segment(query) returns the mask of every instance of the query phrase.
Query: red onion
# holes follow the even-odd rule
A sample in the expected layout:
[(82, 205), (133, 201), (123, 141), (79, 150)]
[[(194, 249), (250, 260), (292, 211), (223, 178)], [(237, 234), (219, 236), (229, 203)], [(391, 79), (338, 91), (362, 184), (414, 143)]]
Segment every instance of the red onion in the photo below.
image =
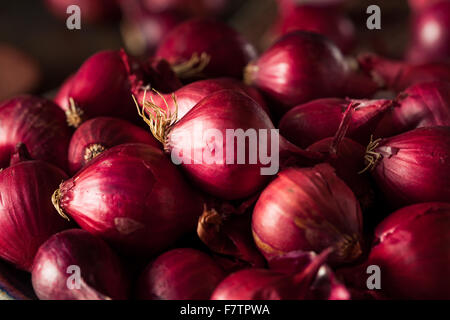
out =
[[(251, 196), (261, 189), (277, 171), (277, 166), (283, 165), (292, 158), (299, 162), (310, 163), (317, 159), (315, 154), (297, 148), (279, 136), (270, 119), (261, 107), (250, 97), (237, 91), (223, 90), (214, 93), (202, 100), (182, 118), (176, 123), (176, 114), (167, 114), (156, 105), (145, 104), (158, 115), (142, 111), (141, 115), (148, 124), (155, 137), (164, 144), (165, 151), (171, 153), (172, 160), (181, 165), (191, 179), (205, 192), (225, 200), (241, 199)], [(254, 133), (253, 143), (248, 143), (242, 139), (233, 139), (240, 134), (238, 130), (242, 130), (242, 135), (249, 130)], [(270, 158), (267, 165), (263, 165), (261, 154), (265, 152)], [(279, 142), (279, 154), (272, 146)]]
[(66, 124), (64, 113), (52, 102), (43, 98), (28, 96), (20, 96), (4, 102), (0, 105), (0, 168), (5, 168), (9, 163), (11, 154), (18, 143), (24, 143), (28, 149), (32, 158), (38, 160), (43, 160), (54, 164), (64, 170), (67, 170), (67, 151), (70, 140), (71, 133)]
[(108, 300), (112, 299), (125, 300), (129, 292), (129, 280), (119, 259), (103, 240), (94, 236), (83, 230), (73, 229), (55, 234), (40, 247), (35, 259), (32, 272), (32, 282), (36, 295), (42, 300)]
[(416, 128), (434, 126), (450, 126), (450, 83), (444, 82), (431, 82), (414, 85), (410, 87), (401, 94), (399, 99), (400, 103), (398, 107), (392, 109), (386, 114), (375, 132), (375, 136), (380, 137), (387, 137), (402, 133)]
[(160, 147), (159, 143), (149, 132), (123, 120), (105, 117), (99, 117), (85, 122), (76, 130), (71, 140), (69, 148), (69, 160), (70, 172), (75, 173), (93, 159), (109, 148), (118, 145), (128, 143), (143, 143), (151, 145), (155, 147)]
[(25, 161), (14, 164), (10, 167), (0, 172), (0, 192), (1, 196), (0, 217), (0, 257), (10, 262), (20, 269), (30, 271), (34, 257), (40, 245), (52, 235), (71, 226), (59, 216), (52, 206), (51, 195), (60, 182), (67, 177), (65, 173), (56, 167), (43, 161)]
[(438, 2), (447, 1), (445, 0), (408, 0), (409, 5), (412, 10), (420, 12), (421, 11), (425, 9), (431, 5), (436, 3)]
[(89, 23), (95, 23), (114, 20), (118, 19), (120, 16), (120, 11), (117, 5), (116, 1), (108, 0), (45, 0), (45, 3), (50, 11), (57, 17), (61, 19), (66, 20), (68, 16), (67, 9), (70, 5), (75, 5), (79, 6), (82, 16), (82, 22), (86, 21)]
[(339, 49), (331, 42), (321, 35), (300, 31), (295, 31), (283, 37), (256, 60), (250, 63), (245, 70), (245, 80), (247, 84), (253, 84), (273, 100), (279, 103), (278, 113), (282, 114), (297, 105), (317, 98), (337, 96), (342, 95), (343, 84), (348, 72), (348, 67)]
[(344, 52), (350, 52), (355, 44), (355, 27), (351, 20), (342, 12), (338, 10), (332, 10), (328, 7), (323, 7), (311, 5), (300, 5), (281, 16), (275, 28), (276, 35), (284, 35), (290, 32), (300, 30), (315, 32), (328, 37)]
[(241, 78), (244, 68), (250, 60), (256, 58), (256, 52), (253, 46), (234, 30), (230, 27), (223, 23), (211, 20), (197, 19), (192, 19), (181, 24), (171, 31), (165, 38), (158, 48), (156, 56), (164, 59), (171, 63), (175, 72), (180, 78), (189, 79), (199, 77), (215, 77), (228, 76), (237, 78)]
[(378, 139), (368, 144), (365, 158), (368, 168), (372, 170), (372, 174), (378, 186), (392, 205), (398, 207), (410, 204), (432, 201), (448, 201), (450, 197), (450, 127), (431, 127), (417, 129), (386, 139)]
[(341, 179), (337, 177), (332, 167), (328, 164), (322, 164), (311, 168), (296, 169), (292, 168), (281, 172), (278, 177), (263, 191), (254, 209), (252, 227), (254, 238), (259, 249), (267, 259), (282, 255), (288, 252), (300, 250), (320, 252), (329, 247), (334, 248), (329, 261), (334, 264), (340, 264), (353, 261), (361, 255), (362, 219), (360, 206), (353, 193)]
[(450, 62), (450, 1), (438, 1), (437, 3), (431, 4), (419, 12), (413, 17), (411, 33), (411, 44), (408, 53), (408, 59), (412, 62), (416, 63), (439, 62)]
[(176, 168), (165, 156), (162, 151), (152, 146), (141, 144), (125, 144), (111, 148), (93, 160), (72, 178), (63, 182), (53, 196), (55, 206), (62, 216), (69, 215), (84, 229), (103, 238), (126, 253), (147, 256), (158, 252), (164, 249), (175, 241), (186, 232), (195, 230), (196, 222), (202, 211), (202, 205), (200, 199), (183, 180), (181, 175)]
[(378, 82), (381, 88), (386, 88), (396, 92), (400, 92), (415, 84), (434, 81), (445, 81), (450, 82), (450, 65), (445, 64), (433, 63), (414, 65), (399, 61), (391, 60), (380, 57), (373, 54), (365, 54), (358, 57), (360, 68), (370, 75)]
[[(439, 299), (446, 300), (450, 299), (450, 282), (447, 274), (450, 267), (450, 239), (448, 231), (450, 227), (450, 204), (434, 202), (417, 204), (402, 208), (389, 216), (376, 228), (373, 246), (367, 261), (359, 266), (338, 271), (352, 287), (356, 287), (358, 291), (375, 292), (383, 298), (408, 300), (415, 299)], [(380, 280), (381, 290), (367, 290), (366, 282), (369, 275), (366, 271), (369, 265), (379, 266), (381, 274)]]
[(346, 110), (350, 103), (354, 104), (355, 106), (347, 136), (363, 144), (367, 144), (371, 136), (384, 115), (395, 103), (389, 100), (354, 100), (331, 98), (315, 100), (292, 109), (284, 115), (279, 124), (280, 133), (290, 141), (300, 147), (305, 148), (313, 143), (335, 135), (344, 116)]
[(148, 265), (141, 276), (139, 281), (137, 298), (148, 300), (208, 300), (216, 287), (225, 276), (225, 273), (213, 259), (203, 252), (193, 249), (184, 248), (169, 251), (161, 255)]

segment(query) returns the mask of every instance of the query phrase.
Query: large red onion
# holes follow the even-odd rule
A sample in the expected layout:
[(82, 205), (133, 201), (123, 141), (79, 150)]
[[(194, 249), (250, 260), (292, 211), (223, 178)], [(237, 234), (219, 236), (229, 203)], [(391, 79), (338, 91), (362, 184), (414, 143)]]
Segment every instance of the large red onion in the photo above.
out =
[(348, 73), (348, 66), (340, 50), (331, 42), (321, 35), (302, 31), (296, 31), (284, 36), (257, 59), (249, 64), (245, 70), (245, 83), (254, 85), (268, 96), (279, 104), (277, 113), (282, 114), (297, 105), (318, 98), (325, 97), (342, 96), (346, 78)]
[(372, 174), (378, 186), (392, 205), (396, 207), (416, 203), (434, 201), (448, 201), (450, 197), (450, 127), (431, 127), (417, 129), (386, 139), (378, 139), (368, 144), (365, 158), (368, 168), (372, 170)]
[(162, 151), (152, 146), (141, 144), (125, 144), (111, 148), (93, 160), (72, 178), (63, 182), (53, 196), (55, 206), (62, 216), (69, 215), (84, 229), (103, 238), (126, 253), (147, 256), (158, 252), (164, 249), (175, 241), (186, 232), (195, 230), (196, 222), (202, 211), (202, 204), (199, 198), (184, 181), (181, 175)]
[(89, 120), (84, 123), (77, 129), (72, 137), (69, 148), (69, 165), (71, 173), (75, 173), (93, 159), (106, 150), (114, 146), (127, 143), (143, 143), (158, 147), (160, 146), (159, 142), (147, 131), (124, 120), (105, 117), (101, 117)]
[(325, 138), (332, 137), (335, 135), (343, 119), (346, 110), (350, 103), (354, 104), (354, 110), (349, 128), (348, 127), (347, 136), (362, 144), (366, 144), (382, 119), (384, 115), (396, 102), (385, 100), (354, 100), (331, 98), (315, 100), (292, 109), (284, 115), (279, 124), (280, 134), (287, 138), (291, 142), (300, 147), (305, 148), (312, 144)]
[(40, 245), (54, 234), (71, 226), (60, 217), (52, 206), (51, 195), (61, 181), (67, 178), (66, 174), (55, 166), (42, 161), (23, 161), (15, 164), (0, 172), (0, 193), (1, 197), (0, 216), (0, 257), (10, 262), (20, 269), (30, 271), (34, 257)]
[(161, 255), (148, 265), (142, 274), (139, 280), (137, 298), (148, 300), (208, 300), (216, 287), (223, 279), (226, 275), (219, 265), (208, 255), (198, 250), (186, 248), (170, 250)]
[(434, 4), (431, 4), (422, 10), (416, 13), (413, 18), (411, 32), (411, 42), (408, 54), (408, 59), (412, 62), (417, 63), (440, 62), (450, 62), (450, 1), (439, 1)]
[[(300, 162), (309, 163), (317, 159), (312, 152), (306, 152), (292, 145), (279, 135), (266, 112), (249, 96), (234, 90), (223, 90), (214, 93), (202, 100), (182, 118), (176, 123), (174, 115), (166, 115), (158, 106), (147, 104), (157, 115), (143, 111), (141, 115), (148, 124), (155, 137), (164, 144), (165, 151), (171, 153), (172, 160), (181, 165), (190, 178), (204, 191), (210, 194), (226, 200), (241, 199), (251, 196), (262, 188), (277, 171), (277, 167), (294, 158)], [(252, 143), (248, 143), (242, 139), (234, 139), (232, 135), (239, 136), (239, 129), (243, 136), (248, 130), (254, 138)], [(269, 156), (267, 165), (263, 164), (261, 153), (265, 153)], [(272, 147), (275, 143), (279, 143), (279, 153)], [(274, 171), (263, 174), (262, 171)]]
[(330, 246), (333, 250), (329, 259), (334, 265), (354, 261), (361, 255), (362, 219), (360, 206), (354, 194), (341, 179), (337, 177), (332, 167), (328, 164), (323, 164), (310, 168), (297, 169), (292, 168), (281, 172), (278, 177), (263, 191), (254, 209), (252, 227), (255, 242), (262, 253), (269, 259), (297, 250), (320, 252)]
[(40, 247), (35, 259), (32, 271), (32, 282), (34, 290), (39, 299), (44, 300), (108, 300), (112, 299), (125, 300), (129, 294), (129, 279), (119, 259), (103, 240), (79, 229), (72, 229), (55, 234)]
[(68, 18), (67, 8), (72, 5), (76, 5), (80, 7), (80, 9), (82, 16), (82, 22), (85, 21), (89, 23), (95, 23), (114, 20), (118, 19), (120, 16), (120, 11), (118, 6), (115, 0), (45, 0), (45, 3), (50, 11), (57, 17), (64, 20)]
[(416, 128), (434, 126), (450, 126), (450, 83), (446, 82), (431, 82), (427, 83), (421, 83), (410, 87), (402, 93), (400, 95), (398, 107), (390, 109), (378, 126), (374, 136), (381, 137), (387, 137), (402, 133)]
[(373, 54), (362, 54), (358, 58), (360, 68), (372, 77), (375, 81), (379, 83), (380, 88), (386, 88), (395, 92), (400, 92), (415, 84), (434, 81), (445, 81), (450, 82), (450, 65), (438, 63), (433, 63), (413, 65), (402, 61), (391, 60), (377, 56)]
[(171, 31), (165, 38), (158, 48), (156, 56), (164, 59), (171, 63), (176, 74), (181, 78), (189, 79), (201, 77), (215, 77), (228, 76), (237, 78), (241, 78), (244, 68), (250, 61), (256, 57), (256, 52), (253, 46), (248, 42), (238, 33), (230, 27), (221, 22), (203, 19), (192, 19), (181, 24)]
[(67, 171), (67, 152), (71, 134), (70, 130), (67, 126), (64, 114), (53, 102), (42, 98), (30, 96), (20, 96), (4, 102), (0, 105), (0, 168), (8, 167), (11, 155), (17, 143), (24, 143), (33, 159), (46, 161), (56, 165), (62, 169)]

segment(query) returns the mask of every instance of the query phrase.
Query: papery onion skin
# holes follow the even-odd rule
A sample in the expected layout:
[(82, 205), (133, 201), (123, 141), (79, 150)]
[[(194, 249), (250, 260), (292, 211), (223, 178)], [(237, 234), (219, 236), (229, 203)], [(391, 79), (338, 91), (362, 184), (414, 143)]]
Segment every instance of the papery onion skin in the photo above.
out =
[(421, 83), (410, 87), (400, 94), (400, 103), (398, 107), (393, 108), (387, 113), (379, 124), (374, 135), (377, 137), (388, 137), (421, 127), (440, 126), (450, 126), (450, 82), (433, 82)]
[[(124, 300), (128, 298), (130, 286), (128, 277), (118, 257), (103, 240), (83, 230), (77, 229), (71, 229), (56, 234), (49, 239), (40, 247), (35, 259), (32, 271), (32, 282), (35, 293), (42, 300)], [(69, 285), (77, 286), (77, 280), (79, 287), (70, 288)], [(75, 280), (77, 274), (79, 279)]]
[(33, 159), (46, 161), (55, 165), (64, 170), (68, 169), (67, 154), (68, 147), (70, 140), (71, 132), (66, 122), (64, 113), (52, 101), (42, 98), (31, 96), (20, 96), (3, 102), (0, 106), (0, 168), (8, 167), (11, 155), (17, 143), (24, 143)]
[(292, 109), (284, 115), (279, 124), (280, 133), (291, 142), (300, 147), (305, 148), (312, 144), (321, 140), (335, 135), (344, 116), (345, 111), (350, 103), (357, 103), (347, 134), (347, 136), (363, 144), (367, 144), (376, 127), (392, 104), (389, 100), (353, 100), (333, 98), (325, 98), (312, 101), (298, 106)]
[(408, 60), (414, 63), (445, 62), (450, 62), (450, 1), (439, 1), (429, 5), (425, 8), (414, 15), (412, 19), (411, 38), (411, 43), (407, 54)]
[(314, 99), (339, 96), (343, 94), (344, 83), (349, 71), (348, 66), (341, 52), (331, 41), (320, 35), (303, 31), (295, 31), (284, 36), (258, 58), (247, 66), (245, 72), (245, 83), (254, 85), (271, 99), (279, 104), (277, 113), (282, 114), (295, 106)]
[(68, 16), (67, 8), (72, 5), (76, 5), (80, 7), (80, 10), (82, 14), (83, 20), (85, 20), (89, 23), (97, 23), (116, 20), (120, 17), (120, 11), (117, 5), (116, 1), (106, 0), (44, 0), (45, 3), (50, 11), (57, 17), (61, 19), (66, 20)]
[(372, 175), (377, 185), (391, 205), (397, 208), (406, 205), (423, 202), (438, 201), (448, 201), (450, 197), (450, 127), (430, 127), (416, 129), (393, 137), (374, 141), (366, 154), (366, 159), (373, 161), (372, 170)]
[(70, 224), (59, 216), (53, 207), (51, 200), (52, 193), (62, 180), (66, 179), (67, 175), (60, 169), (45, 162), (35, 160), (16, 163), (0, 172), (0, 192), (1, 196), (0, 217), (0, 257), (10, 262), (18, 268), (23, 270), (30, 271), (34, 257), (40, 245), (51, 236), (56, 233), (70, 227)]
[(128, 143), (142, 143), (158, 147), (162, 145), (147, 131), (124, 120), (106, 117), (100, 117), (89, 120), (84, 123), (77, 129), (72, 137), (69, 147), (69, 162), (70, 172), (74, 174), (91, 160), (107, 149), (117, 145)]
[(72, 218), (84, 229), (95, 235), (99, 236), (126, 254), (147, 257), (166, 248), (187, 232), (195, 230), (196, 222), (202, 211), (201, 199), (184, 181), (182, 176), (161, 150), (152, 146), (143, 144), (123, 144), (109, 149), (93, 160), (73, 177), (61, 184), (59, 189), (54, 195), (56, 206), (62, 214), (68, 215)]
[(169, 251), (161, 255), (148, 265), (142, 274), (139, 280), (137, 298), (143, 300), (208, 300), (216, 287), (226, 275), (219, 265), (208, 255), (198, 250), (187, 248), (182, 248)]
[(158, 48), (155, 56), (166, 60), (174, 66), (179, 65), (188, 61), (195, 55), (200, 56), (204, 54), (208, 55), (210, 59), (204, 68), (198, 73), (191, 76), (189, 75), (185, 78), (199, 77), (222, 77), (227, 76), (241, 79), (244, 68), (252, 59), (256, 58), (256, 49), (238, 33), (230, 27), (221, 22), (204, 19), (191, 19), (179, 25), (168, 34)]
[(252, 230), (256, 244), (267, 260), (292, 251), (300, 250), (320, 252), (329, 247), (334, 247), (330, 257), (330, 262), (335, 265), (354, 261), (361, 255), (362, 239), (362, 219), (360, 206), (354, 194), (341, 179), (337, 177), (332, 167), (328, 164), (323, 164), (310, 168), (292, 168), (281, 172), (278, 176), (262, 193), (255, 207), (253, 214)]

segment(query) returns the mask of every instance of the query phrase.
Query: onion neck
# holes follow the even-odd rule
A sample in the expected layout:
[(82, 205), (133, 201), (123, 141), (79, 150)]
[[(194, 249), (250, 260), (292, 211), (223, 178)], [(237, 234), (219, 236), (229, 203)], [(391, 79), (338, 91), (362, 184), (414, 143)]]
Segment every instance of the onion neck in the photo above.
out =
[(76, 128), (77, 128), (81, 125), (84, 120), (83, 119), (84, 111), (78, 107), (73, 99), (74, 98), (69, 98), (69, 108), (65, 111), (66, 115), (66, 119), (69, 126)]
[(85, 150), (84, 157), (84, 159), (86, 163), (90, 161), (98, 156), (106, 150), (106, 147), (101, 144), (97, 144), (99, 143), (95, 144), (92, 144), (88, 146)]
[(376, 151), (379, 145), (382, 140), (381, 138), (379, 139), (373, 140), (373, 136), (371, 136), (371, 140), (366, 149), (366, 153), (364, 159), (365, 159), (366, 167), (358, 173), (361, 174), (369, 170), (372, 171), (377, 165), (379, 161), (382, 157), (381, 153)]
[(176, 65), (172, 65), (172, 69), (179, 79), (187, 79), (201, 76), (201, 75), (205, 68), (209, 65), (211, 58), (207, 53), (204, 52), (199, 55), (198, 53), (194, 53), (190, 59), (186, 61)]
[(57, 190), (56, 189), (52, 196), (52, 202), (55, 208), (61, 217), (67, 220), (68, 221), (70, 221), (69, 217), (66, 215), (61, 207), (60, 200), (61, 202), (61, 193), (60, 191), (61, 186)]
[(257, 72), (259, 71), (259, 67), (253, 62), (251, 62), (245, 67), (244, 72), (243, 79), (244, 77), (244, 83), (249, 86), (253, 84), (256, 77)]

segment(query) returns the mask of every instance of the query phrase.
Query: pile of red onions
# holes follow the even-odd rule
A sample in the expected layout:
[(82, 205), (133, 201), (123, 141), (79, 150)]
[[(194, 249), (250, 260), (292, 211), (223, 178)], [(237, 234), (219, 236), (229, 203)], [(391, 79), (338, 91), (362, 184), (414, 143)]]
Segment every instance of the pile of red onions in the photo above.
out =
[(69, 162), (70, 172), (74, 174), (83, 167), (90, 161), (106, 150), (114, 146), (127, 143), (142, 143), (158, 147), (160, 144), (149, 132), (124, 120), (105, 117), (99, 117), (87, 121), (80, 126), (75, 132), (72, 137), (69, 148)]
[(321, 35), (308, 32), (296, 31), (284, 36), (258, 58), (247, 66), (245, 70), (245, 82), (255, 86), (268, 96), (272, 100), (278, 104), (276, 112), (281, 115), (293, 107), (317, 98), (338, 96), (342, 96), (345, 82), (349, 72), (349, 68), (340, 50), (330, 41)]
[(127, 254), (133, 255), (148, 256), (156, 253), (166, 248), (187, 232), (195, 230), (196, 222), (202, 211), (202, 205), (199, 198), (184, 181), (181, 175), (162, 151), (152, 146), (143, 144), (125, 144), (111, 148), (93, 160), (73, 177), (63, 182), (53, 195), (55, 207), (61, 215), (71, 217), (84, 229), (103, 238)]
[(119, 259), (103, 240), (90, 234), (86, 231), (78, 229), (72, 229), (55, 234), (40, 247), (35, 258), (32, 271), (32, 282), (34, 290), (39, 299), (44, 300), (125, 300), (129, 295), (130, 284), (128, 276)]
[(450, 197), (450, 127), (428, 127), (416, 129), (390, 138), (373, 140), (367, 147), (365, 159), (366, 159), (367, 169), (370, 169), (379, 189), (383, 192), (390, 204), (396, 207), (416, 203), (434, 201), (448, 201)]
[[(67, 178), (66, 174), (55, 166), (39, 160), (27, 161), (21, 157), (25, 154), (18, 154), (19, 159), (14, 160), (15, 164), (0, 172), (0, 193), (1, 197), (0, 216), (0, 257), (8, 261), (20, 269), (30, 271), (36, 253), (40, 245), (52, 235), (71, 226), (59, 216), (53, 207), (51, 200), (52, 193), (62, 180)], [(22, 149), (17, 151), (26, 153)]]
[(67, 153), (71, 135), (70, 129), (67, 126), (64, 114), (54, 103), (46, 99), (32, 96), (21, 96), (3, 102), (0, 106), (0, 168), (8, 167), (11, 155), (14, 151), (15, 146), (19, 143), (25, 144), (32, 158), (38, 160), (43, 160), (51, 163), (64, 170), (68, 169), (67, 158)]
[(137, 292), (137, 299), (154, 300), (205, 300), (209, 299), (213, 291), (226, 275), (224, 271), (213, 259), (203, 252), (193, 249), (183, 248), (169, 251), (159, 256), (147, 266), (140, 277)]
[(326, 163), (310, 168), (294, 168), (283, 171), (277, 177), (262, 193), (257, 202), (253, 213), (252, 230), (256, 244), (265, 257), (270, 259), (296, 250), (321, 252), (327, 248), (332, 247), (330, 261), (333, 265), (356, 261), (362, 253), (362, 219), (360, 206), (354, 194), (341, 179), (337, 177), (332, 167)]
[(248, 42), (238, 33), (230, 27), (223, 23), (218, 21), (203, 19), (192, 19), (179, 25), (167, 35), (157, 49), (156, 56), (165, 59), (172, 65), (175, 72), (179, 77), (185, 79), (228, 76), (237, 78), (241, 78), (244, 68), (250, 61), (256, 57), (256, 52), (253, 46)]

